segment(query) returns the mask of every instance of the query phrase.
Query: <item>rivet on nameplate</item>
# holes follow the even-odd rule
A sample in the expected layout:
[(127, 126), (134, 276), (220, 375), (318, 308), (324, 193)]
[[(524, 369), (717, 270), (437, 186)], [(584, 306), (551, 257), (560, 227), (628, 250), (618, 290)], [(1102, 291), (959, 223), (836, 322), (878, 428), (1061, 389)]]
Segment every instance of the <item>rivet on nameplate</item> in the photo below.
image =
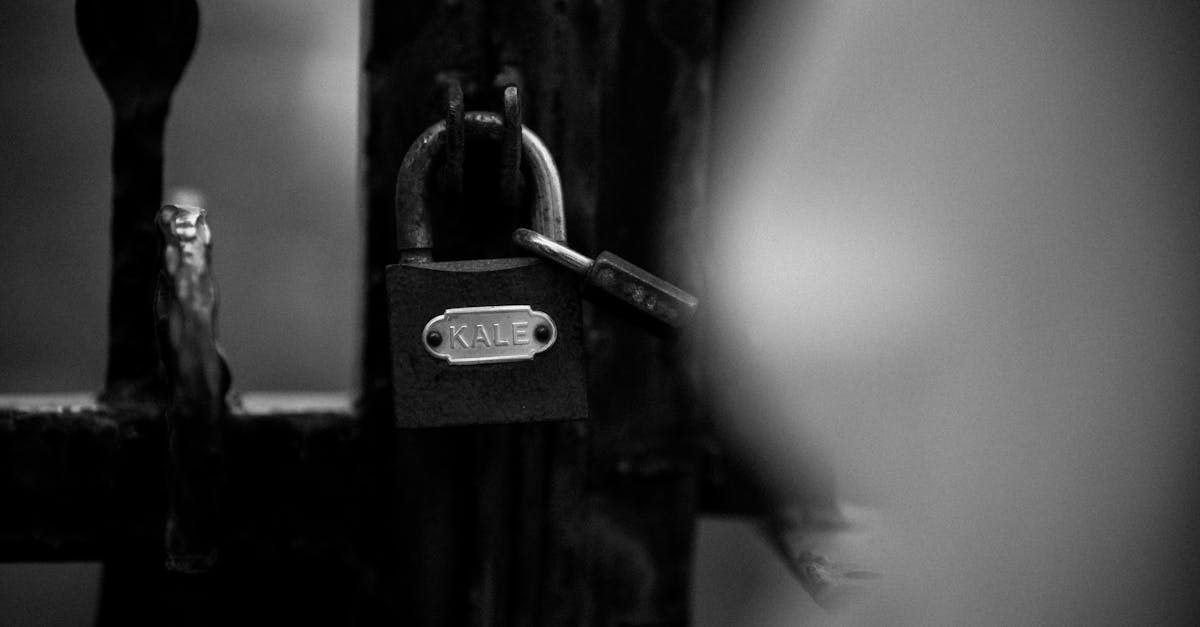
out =
[(432, 318), (422, 330), (422, 343), (430, 354), (453, 365), (464, 365), (507, 362), (527, 360), (553, 346), (557, 337), (557, 328), (547, 313), (532, 310), (529, 305), (507, 305), (447, 309), (442, 315)]

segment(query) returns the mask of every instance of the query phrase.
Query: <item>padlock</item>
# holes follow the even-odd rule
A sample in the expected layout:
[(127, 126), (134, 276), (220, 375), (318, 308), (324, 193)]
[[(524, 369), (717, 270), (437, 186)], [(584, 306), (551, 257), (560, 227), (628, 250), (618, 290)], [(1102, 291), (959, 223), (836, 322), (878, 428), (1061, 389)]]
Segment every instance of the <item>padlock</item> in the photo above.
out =
[[(431, 165), (447, 143), (444, 120), (428, 128), (410, 147), (397, 175), (396, 210), (399, 262), (386, 268), (396, 424), (404, 428), (585, 419), (587, 407), (578, 282), (561, 268), (530, 257), (434, 262), (432, 222), (427, 200)], [(561, 185), (556, 166), (547, 148), (531, 130), (522, 127), (522, 162), (528, 169), (534, 211), (530, 225), (554, 240), (566, 242)], [(487, 112), (467, 112), (463, 118), (467, 139), (499, 139), (504, 128), (500, 116)]]

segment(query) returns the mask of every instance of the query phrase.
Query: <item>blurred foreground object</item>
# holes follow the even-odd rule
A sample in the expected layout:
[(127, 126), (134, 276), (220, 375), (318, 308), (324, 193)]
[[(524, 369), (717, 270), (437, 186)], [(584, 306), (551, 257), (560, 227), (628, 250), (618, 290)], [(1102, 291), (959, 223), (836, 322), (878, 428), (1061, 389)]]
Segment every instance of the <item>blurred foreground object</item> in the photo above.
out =
[[(1200, 380), (1199, 216), (1200, 86), (1200, 9), (1193, 4), (954, 3), (760, 3), (736, 31), (735, 52), (720, 73), (713, 204), (736, 210), (714, 214), (712, 286), (738, 377), (756, 383), (727, 397), (755, 399), (755, 408), (727, 428), (767, 463), (774, 483), (816, 476), (799, 487), (811, 495), (836, 482), (836, 497), (881, 510), (894, 555), (881, 569), (885, 600), (834, 620), (870, 625), (1194, 624), (1200, 552), (1195, 532), (1200, 436), (1195, 380)], [(758, 618), (804, 611), (781, 594), (765, 602)]]
[(842, 504), (835, 510), (828, 511), (794, 506), (771, 514), (759, 523), (760, 533), (818, 605), (829, 611), (845, 610), (856, 604), (866, 602), (883, 574), (870, 568), (879, 568), (885, 548), (878, 514)]

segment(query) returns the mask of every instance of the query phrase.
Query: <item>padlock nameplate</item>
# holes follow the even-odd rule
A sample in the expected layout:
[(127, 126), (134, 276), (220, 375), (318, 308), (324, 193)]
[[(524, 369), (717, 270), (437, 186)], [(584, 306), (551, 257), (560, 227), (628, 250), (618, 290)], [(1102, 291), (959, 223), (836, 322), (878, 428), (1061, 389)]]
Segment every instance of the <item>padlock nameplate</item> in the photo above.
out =
[(431, 355), (455, 365), (466, 365), (510, 362), (528, 360), (553, 346), (558, 334), (556, 325), (550, 316), (527, 305), (466, 307), (446, 309), (444, 313), (429, 320), (422, 332), (421, 343)]
[[(581, 283), (573, 275), (531, 258), (500, 258), (496, 259), (394, 264), (386, 269), (396, 426), (402, 428), (576, 420), (588, 416), (579, 292)], [(531, 359), (466, 366), (454, 365), (427, 352), (424, 330), (431, 317), (439, 317), (451, 309), (519, 304), (548, 315), (554, 323), (554, 345)], [(441, 341), (449, 340), (448, 330)]]

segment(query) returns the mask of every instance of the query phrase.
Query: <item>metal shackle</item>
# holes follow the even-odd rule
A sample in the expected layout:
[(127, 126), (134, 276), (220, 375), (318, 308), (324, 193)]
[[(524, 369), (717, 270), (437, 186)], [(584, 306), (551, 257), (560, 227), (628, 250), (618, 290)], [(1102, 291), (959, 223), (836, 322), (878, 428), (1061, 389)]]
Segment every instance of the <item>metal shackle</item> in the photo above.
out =
[[(395, 198), (397, 245), (401, 263), (420, 263), (432, 261), (433, 236), (431, 215), (427, 203), (429, 171), (434, 158), (444, 149), (446, 141), (446, 123), (443, 119), (433, 124), (414, 141), (404, 157), (397, 176)], [(528, 164), (532, 178), (533, 212), (531, 227), (555, 241), (566, 242), (565, 220), (561, 184), (557, 168), (549, 151), (541, 140), (527, 127), (522, 126), (522, 161)], [(466, 139), (500, 139), (504, 128), (502, 117), (492, 112), (468, 112), (463, 115)]]

